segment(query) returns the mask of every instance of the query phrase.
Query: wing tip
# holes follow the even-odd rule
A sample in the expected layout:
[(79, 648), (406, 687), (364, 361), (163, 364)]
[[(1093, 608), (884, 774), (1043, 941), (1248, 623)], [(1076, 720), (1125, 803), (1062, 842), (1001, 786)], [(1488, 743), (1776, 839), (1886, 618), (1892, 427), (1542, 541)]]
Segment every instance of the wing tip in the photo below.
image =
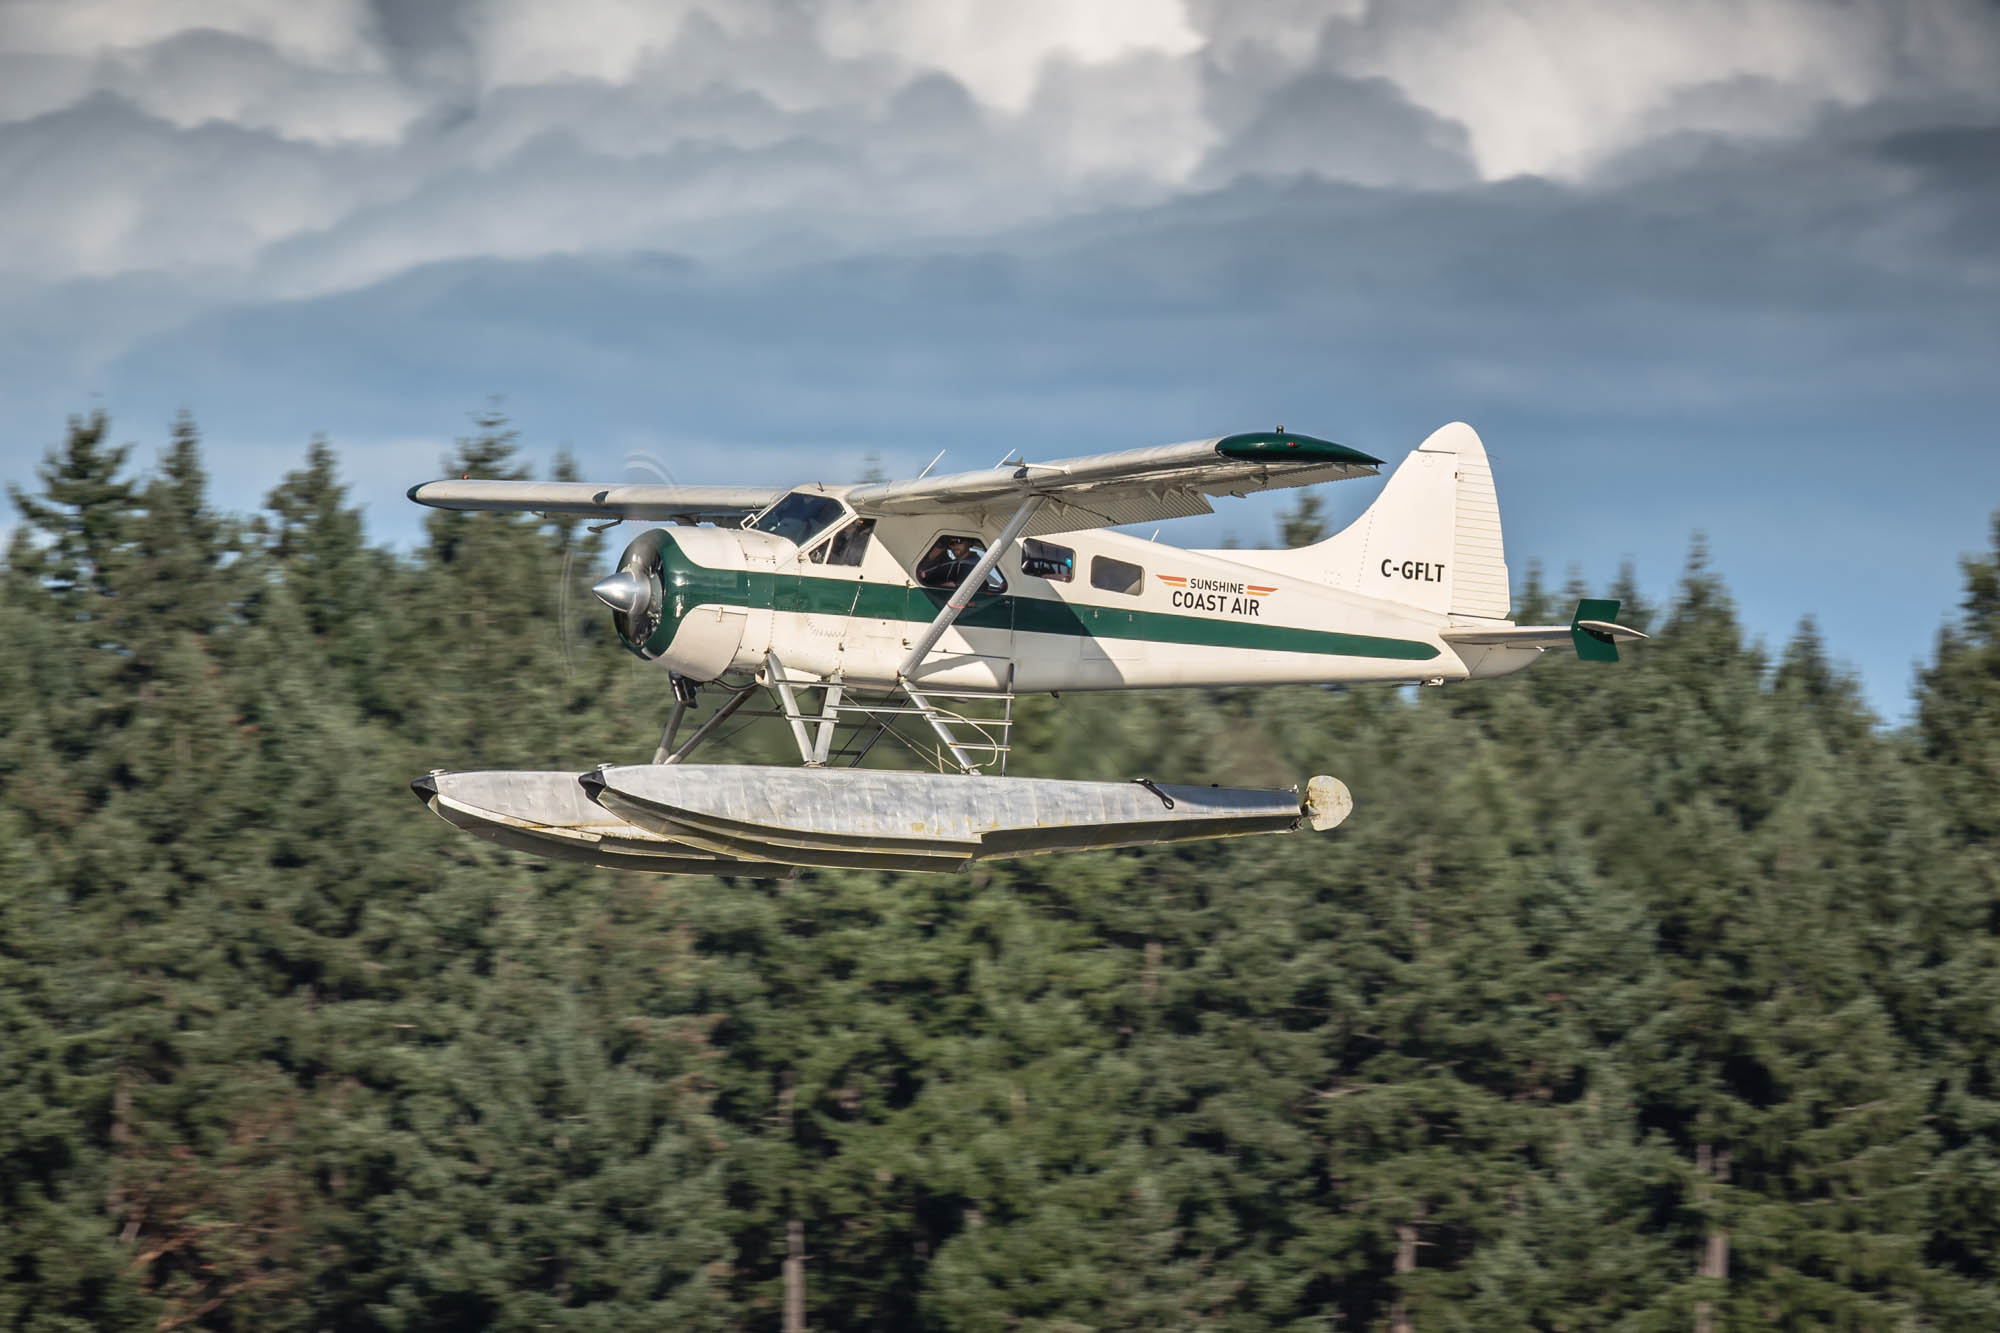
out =
[(1380, 466), (1384, 460), (1335, 442), (1295, 432), (1279, 431), (1237, 433), (1219, 438), (1213, 447), (1219, 456), (1242, 462), (1272, 462), (1333, 464), (1338, 463), (1366, 466)]

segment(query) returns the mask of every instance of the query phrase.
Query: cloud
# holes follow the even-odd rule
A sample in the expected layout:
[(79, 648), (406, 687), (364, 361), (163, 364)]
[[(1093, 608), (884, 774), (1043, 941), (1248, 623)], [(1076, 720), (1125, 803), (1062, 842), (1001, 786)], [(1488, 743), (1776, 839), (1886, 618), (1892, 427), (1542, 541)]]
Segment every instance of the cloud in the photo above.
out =
[(1610, 7), (1577, 0), (1276, 0), (1250, 7), (1198, 0), (992, 5), (979, 0), (672, 0), (581, 0), (571, 7), (505, 0), (411, 5), (315, 0), (279, 7), (257, 0), (22, 0), (0, 11), (0, 159), (15, 203), (0, 226), (0, 271), (45, 276), (223, 268), (274, 295), (295, 296), (375, 282), (404, 266), (460, 257), (668, 250), (718, 258), (989, 237), (1026, 224), (1161, 201), (1247, 176), (1304, 176), (1381, 188), (1465, 188), (1526, 173), (1600, 190), (1673, 169), (1716, 144), (1809, 141), (1833, 118), (1886, 105), (1913, 108), (1904, 129), (1978, 122), (1999, 100), (2000, 24), (1982, 1), (1658, 0)]
[(95, 85), (185, 130), (213, 123), (273, 132), (279, 137), (321, 144), (396, 144), (428, 108), (426, 97), (380, 69), (332, 69), (294, 63), (278, 49), (261, 40), (209, 29), (184, 32), (137, 49), (102, 56), (95, 74)]
[(1432, 188), (1469, 184), (1477, 179), (1463, 127), (1410, 104), (1391, 83), (1378, 78), (1358, 79), (1311, 71), (1286, 81), (1260, 104), (1252, 117), (1231, 139), (1207, 157), (1198, 178), (1206, 182), (1224, 182), (1240, 174), (1263, 175), (1305, 174), (1366, 185)]
[(1040, 160), (1043, 170), (1061, 182), (1091, 181), (1148, 187), (1187, 180), (1216, 136), (1204, 113), (1201, 74), (1191, 63), (1155, 53), (1131, 55), (1097, 64), (1062, 57), (1045, 64), (1036, 92), (1013, 132), (1023, 140), (1021, 156)]
[(318, 150), (303, 151), (271, 135), (214, 122), (185, 131), (106, 93), (26, 122), (0, 125), (0, 180), (8, 181), (9, 208), (0, 211), (0, 272), (46, 279), (154, 270), (240, 270), (266, 246), (353, 207), (354, 191), (339, 169), (343, 156)]
[[(685, 0), (657, 3), (652, 0), (572, 0), (559, 6), (528, 0), (494, 0), (466, 14), (466, 25), (472, 35), (481, 86), (489, 88), (580, 80), (614, 84), (628, 83), (647, 61), (669, 47), (696, 5)], [(743, 10), (756, 8), (753, 0)]]
[(2000, 264), (2000, 152), (2000, 125), (1970, 125), (1913, 130), (1889, 135), (1879, 147), (1881, 160), (1916, 173), (1921, 187), (1912, 193), (1931, 202), (1927, 213), (1937, 230), (1937, 238), (1945, 252), (1990, 265)]
[(1084, 6), (1065, 0), (1018, 0), (1002, 6), (979, 0), (928, 0), (924, 4), (897, 0), (835, 0), (826, 8), (819, 27), (829, 52), (847, 59), (883, 51), (915, 70), (938, 70), (953, 77), (987, 105), (1015, 115), (1027, 110), (1045, 73), (1053, 66), (1099, 67), (1147, 56), (1180, 57), (1194, 52), (1202, 43), (1178, 0), (1104, 0)]
[[(1831, 145), (1722, 147), (1682, 165), (1605, 190), (1531, 180), (1446, 190), (1382, 190), (1296, 178), (1240, 181), (1228, 188), (1013, 228), (969, 244), (953, 238), (757, 264), (585, 253), (429, 263), (355, 290), (272, 306), (252, 301), (139, 343), (108, 368), (110, 381), (171, 386), (201, 402), (247, 376), (303, 431), (315, 425), (451, 411), (496, 389), (536, 402), (574, 401), (574, 437), (664, 422), (745, 440), (908, 444), (974, 428), (985, 440), (1118, 433), (1129, 441), (1276, 412), (1345, 424), (1358, 412), (1414, 430), (1439, 413), (1521, 419), (1575, 433), (1612, 419), (1782, 420), (1799, 440), (1864, 406), (1873, 413), (1964, 392), (2000, 354), (1999, 277), (1971, 275), (1937, 229), (1958, 225), (1964, 201), (1992, 197), (1960, 186), (1956, 164), (1981, 152), (1985, 139), (1863, 135)], [(940, 82), (924, 93), (967, 115), (965, 95)]]
[[(1795, 131), (1813, 110), (1907, 96), (1978, 95), (1993, 105), (1992, 69), (2000, 68), (2000, 23), (1982, 0), (1924, 4), (1883, 2), (1830, 5), (1820, 0), (1661, 0), (1655, 3), (1605, 5), (1586, 0), (1497, 3), (1493, 0), (1415, 0), (1370, 6), (1356, 17), (1330, 20), (1322, 31), (1320, 60), (1345, 75), (1388, 78), (1415, 105), (1466, 126), (1475, 162), (1487, 180), (1523, 173), (1583, 179), (1600, 163), (1650, 137), (1691, 128), (1750, 135)], [(1713, 93), (1752, 82), (1768, 90), (1753, 100)]]
[(13, 0), (0, 15), (0, 50), (42, 55), (89, 57), (116, 51), (137, 49), (187, 33), (206, 31), (238, 36), (267, 44), (286, 58), (305, 66), (328, 69), (369, 70), (381, 62), (374, 11), (361, 0), (289, 0), (281, 6), (258, 0)]
[(29, 119), (69, 106), (87, 96), (94, 89), (91, 61), (72, 56), (14, 50), (0, 44), (0, 122)]

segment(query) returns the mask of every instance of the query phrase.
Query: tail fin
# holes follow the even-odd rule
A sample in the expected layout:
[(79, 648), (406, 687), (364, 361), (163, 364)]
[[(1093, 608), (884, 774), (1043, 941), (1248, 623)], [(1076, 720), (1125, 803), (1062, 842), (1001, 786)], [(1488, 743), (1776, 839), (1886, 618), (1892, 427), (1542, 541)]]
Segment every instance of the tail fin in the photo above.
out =
[(1433, 433), (1399, 465), (1372, 505), (1347, 528), (1320, 543), (1287, 553), (1286, 567), (1359, 594), (1399, 602), (1442, 615), (1504, 620), (1510, 611), (1510, 593), (1496, 493), (1483, 444), (1470, 426), (1452, 422)]

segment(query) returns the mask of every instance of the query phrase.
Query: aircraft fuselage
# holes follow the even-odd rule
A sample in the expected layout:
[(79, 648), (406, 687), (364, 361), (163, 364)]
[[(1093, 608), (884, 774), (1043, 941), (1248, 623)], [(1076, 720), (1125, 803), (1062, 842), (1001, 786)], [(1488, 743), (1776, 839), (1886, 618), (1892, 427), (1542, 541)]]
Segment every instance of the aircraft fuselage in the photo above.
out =
[[(1020, 692), (1287, 683), (1451, 681), (1520, 669), (1540, 654), (1535, 649), (1456, 649), (1438, 635), (1448, 622), (1440, 615), (1259, 566), (1260, 552), (1194, 551), (1095, 528), (1013, 542), (962, 613), (911, 675), (912, 683), (955, 690)], [(893, 688), (910, 651), (953, 591), (921, 580), (928, 558), (944, 558), (954, 537), (982, 544), (992, 533), (974, 516), (941, 514), (877, 520), (853, 564), (829, 558), (828, 528), (802, 548), (783, 537), (749, 528), (683, 526), (650, 531), (639, 542), (658, 544), (659, 621), (634, 652), (695, 680), (762, 670), (773, 653), (790, 669), (864, 688)]]

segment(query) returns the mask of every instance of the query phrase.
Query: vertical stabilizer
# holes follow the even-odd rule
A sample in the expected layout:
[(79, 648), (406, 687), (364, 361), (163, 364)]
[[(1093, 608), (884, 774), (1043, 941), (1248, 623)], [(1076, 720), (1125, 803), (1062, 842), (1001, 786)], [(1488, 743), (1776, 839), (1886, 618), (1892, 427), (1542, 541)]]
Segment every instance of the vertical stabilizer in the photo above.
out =
[(1437, 430), (1399, 465), (1373, 504), (1343, 531), (1315, 545), (1284, 553), (1285, 569), (1318, 578), (1335, 587), (1455, 617), (1504, 619), (1510, 610), (1510, 594), (1495, 487), (1483, 444), (1470, 426), (1454, 422)]

